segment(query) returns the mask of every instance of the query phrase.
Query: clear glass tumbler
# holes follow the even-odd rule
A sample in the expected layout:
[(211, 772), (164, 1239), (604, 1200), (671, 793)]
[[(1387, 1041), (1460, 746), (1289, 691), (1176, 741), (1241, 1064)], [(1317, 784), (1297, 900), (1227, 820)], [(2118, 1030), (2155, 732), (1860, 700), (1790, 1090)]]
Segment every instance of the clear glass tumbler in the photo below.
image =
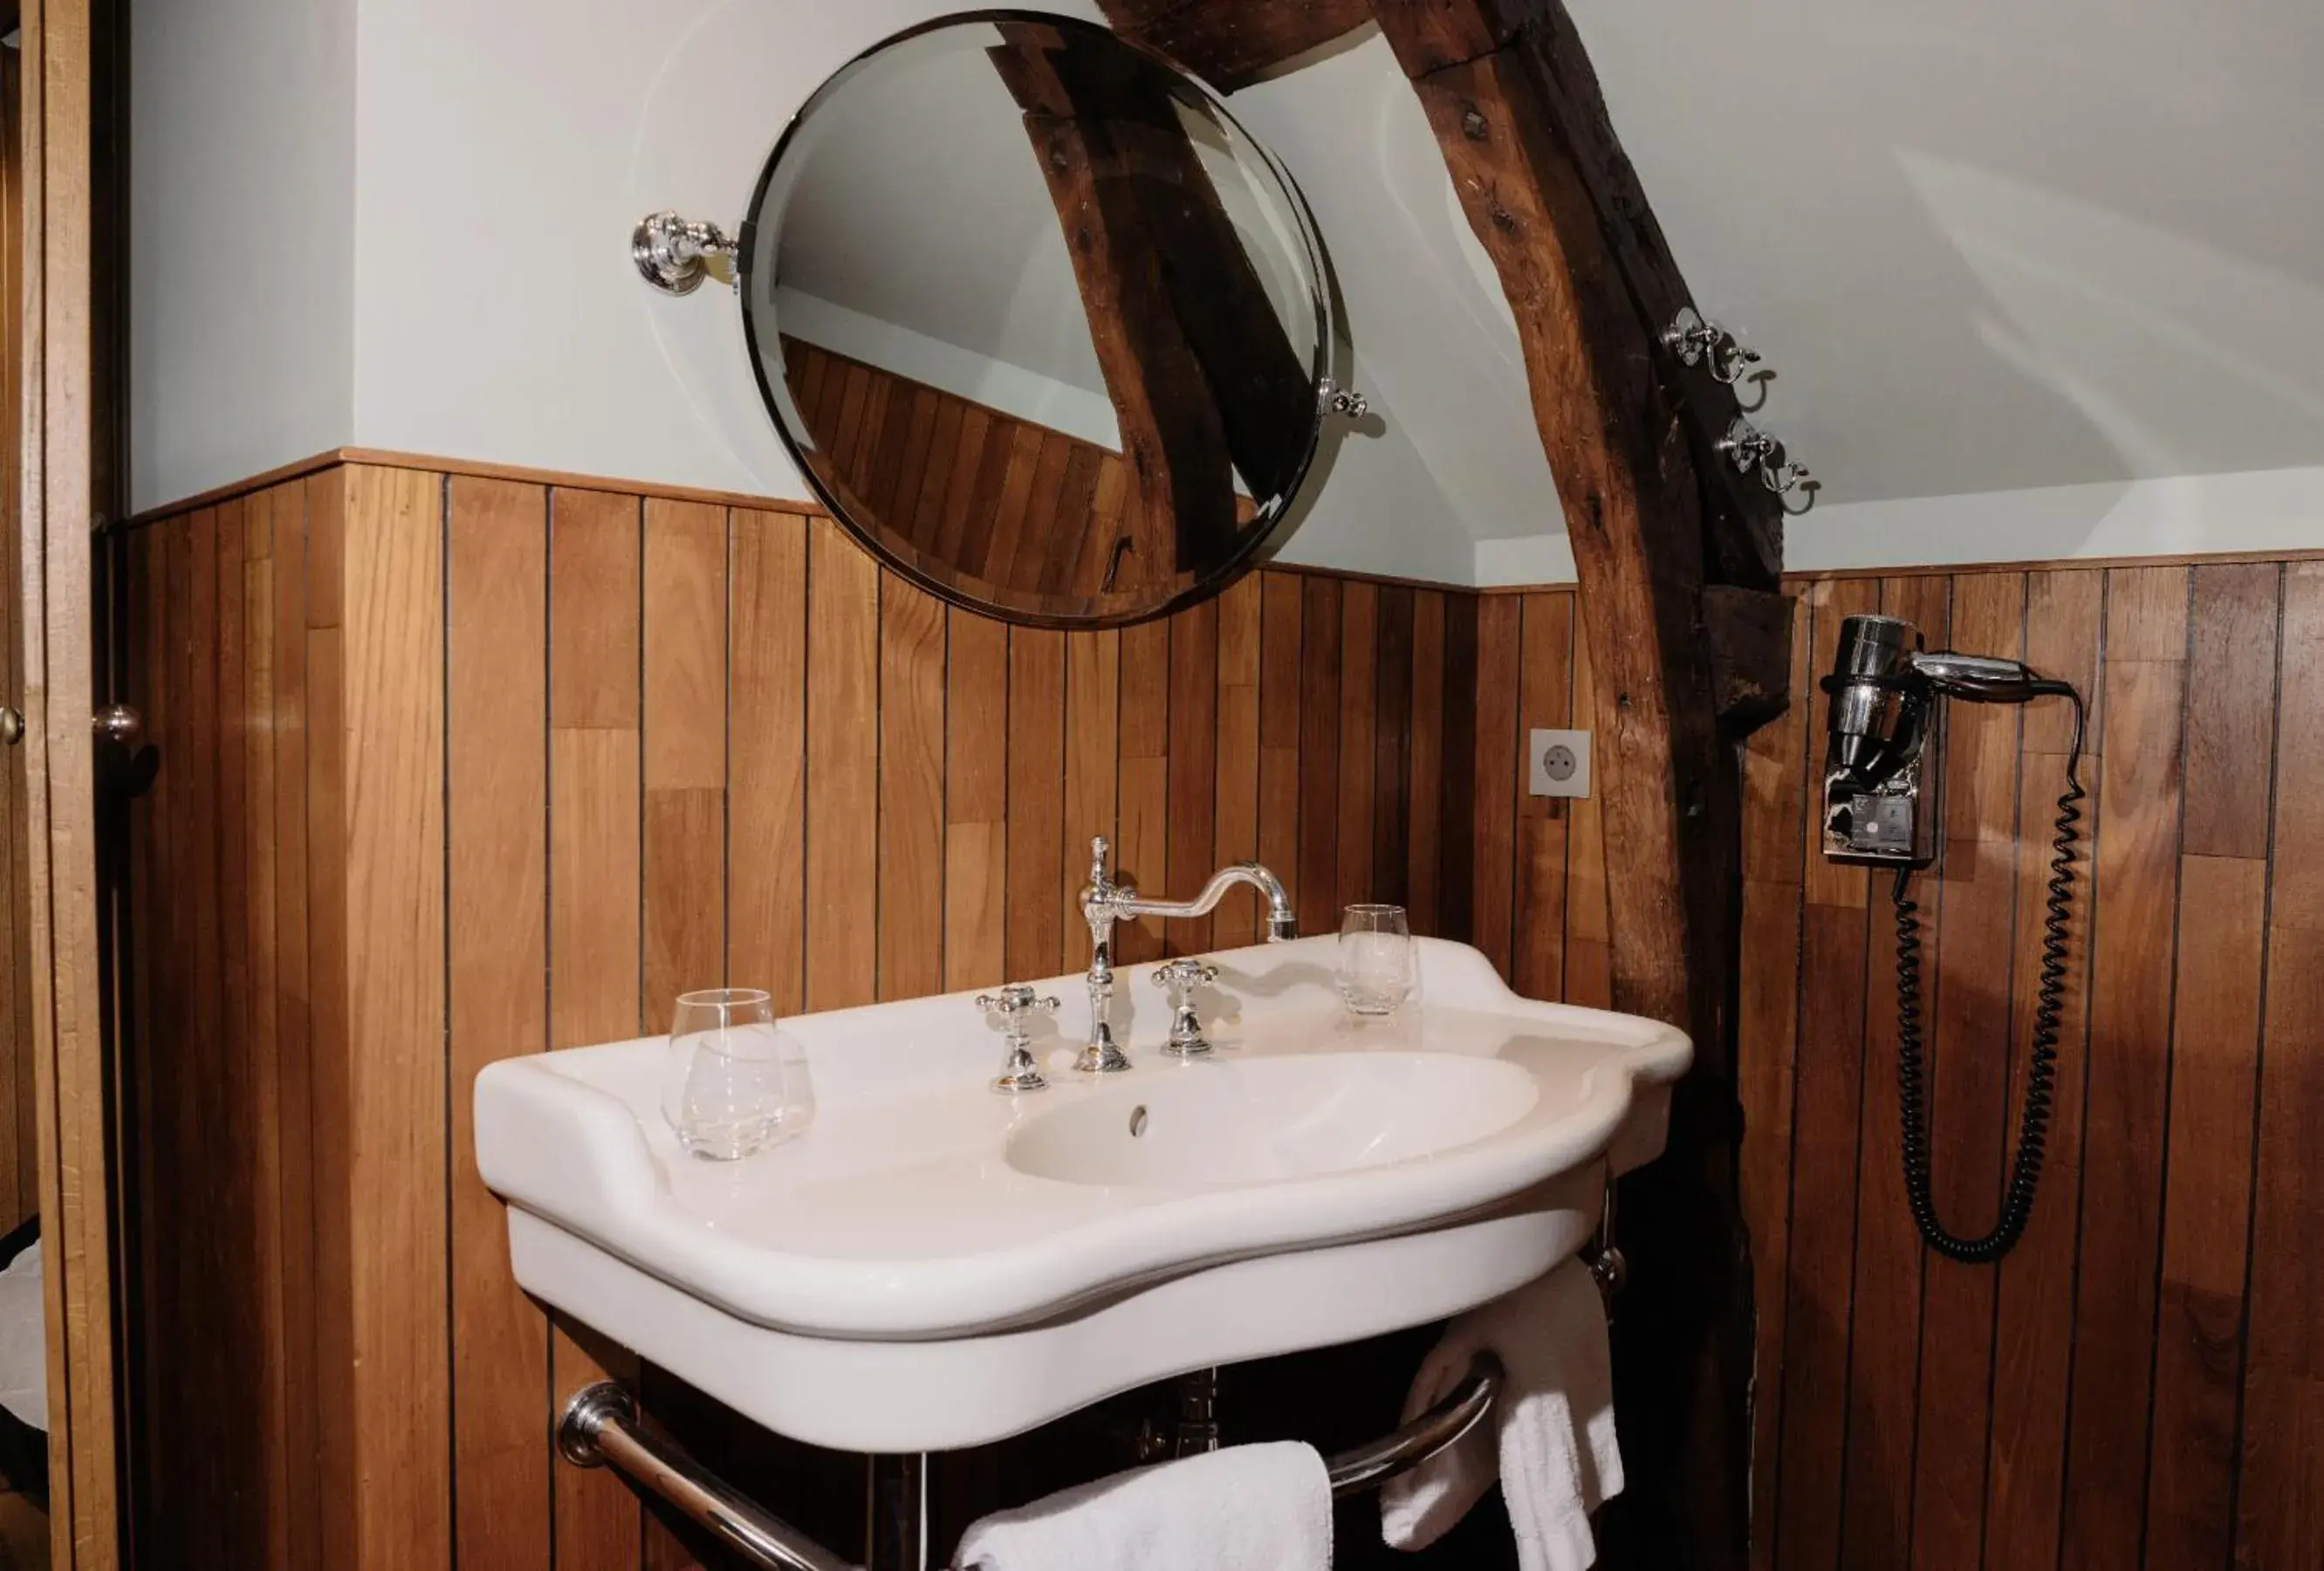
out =
[(804, 1049), (796, 1039), (779, 1030), (768, 993), (761, 990), (724, 988), (687, 993), (677, 1001), (662, 1083), (662, 1112), (685, 1149), (707, 1160), (738, 1160), (800, 1133), (813, 1119), (815, 1101)]
[(1416, 982), (1416, 956), (1405, 909), (1393, 904), (1353, 904), (1345, 909), (1340, 938), (1335, 981), (1346, 1008), (1356, 1015), (1375, 1017), (1393, 1014), (1408, 998)]

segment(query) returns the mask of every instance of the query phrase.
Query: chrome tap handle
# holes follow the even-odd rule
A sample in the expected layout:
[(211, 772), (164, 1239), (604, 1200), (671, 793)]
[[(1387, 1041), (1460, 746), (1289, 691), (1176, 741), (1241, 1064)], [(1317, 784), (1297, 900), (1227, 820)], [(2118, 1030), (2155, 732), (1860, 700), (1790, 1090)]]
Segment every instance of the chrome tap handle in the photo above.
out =
[(1005, 1032), (1008, 1053), (1002, 1074), (991, 1083), (994, 1091), (1006, 1094), (1038, 1091), (1048, 1085), (1035, 1061), (1024, 1017), (1037, 1011), (1054, 1011), (1061, 1004), (1058, 997), (1040, 995), (1031, 985), (1013, 984), (1001, 988), (997, 993), (979, 993), (974, 1002), (980, 1009), (1001, 1017)]
[(1204, 1056), (1212, 1051), (1190, 998), (1194, 987), (1215, 982), (1219, 975), (1218, 968), (1192, 956), (1184, 956), (1163, 965), (1152, 974), (1152, 981), (1167, 989), (1174, 1021), (1164, 1051), (1175, 1057), (1186, 1058)]

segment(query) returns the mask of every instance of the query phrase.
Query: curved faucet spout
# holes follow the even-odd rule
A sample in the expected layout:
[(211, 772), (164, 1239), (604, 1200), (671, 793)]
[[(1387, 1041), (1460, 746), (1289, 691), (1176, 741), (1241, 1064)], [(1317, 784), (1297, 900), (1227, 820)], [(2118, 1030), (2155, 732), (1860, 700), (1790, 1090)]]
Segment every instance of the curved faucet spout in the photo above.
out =
[(1291, 903), (1278, 878), (1257, 862), (1231, 864), (1213, 874), (1200, 892), (1190, 900), (1180, 901), (1151, 900), (1129, 892), (1112, 902), (1118, 918), (1155, 917), (1168, 919), (1197, 918), (1212, 913), (1228, 891), (1239, 885), (1248, 885), (1259, 891), (1268, 903), (1268, 941), (1283, 942), (1297, 938), (1296, 922)]

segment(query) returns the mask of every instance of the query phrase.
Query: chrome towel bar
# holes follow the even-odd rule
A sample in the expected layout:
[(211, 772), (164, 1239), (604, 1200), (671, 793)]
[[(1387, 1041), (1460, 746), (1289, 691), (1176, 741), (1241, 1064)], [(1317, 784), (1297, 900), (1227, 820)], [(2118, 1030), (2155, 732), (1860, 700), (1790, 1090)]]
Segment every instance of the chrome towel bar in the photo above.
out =
[[(607, 1465), (644, 1492), (662, 1499), (762, 1571), (858, 1571), (852, 1564), (831, 1553), (728, 1485), (640, 1412), (629, 1391), (614, 1382), (601, 1382), (578, 1391), (566, 1409), (558, 1429), (558, 1450), (567, 1462), (584, 1468)], [(1336, 1499), (1359, 1493), (1419, 1465), (1458, 1440), (1486, 1416), (1498, 1394), (1502, 1373), (1492, 1359), (1480, 1357), (1453, 1393), (1411, 1422), (1370, 1444), (1340, 1454), (1327, 1461), (1332, 1493)]]

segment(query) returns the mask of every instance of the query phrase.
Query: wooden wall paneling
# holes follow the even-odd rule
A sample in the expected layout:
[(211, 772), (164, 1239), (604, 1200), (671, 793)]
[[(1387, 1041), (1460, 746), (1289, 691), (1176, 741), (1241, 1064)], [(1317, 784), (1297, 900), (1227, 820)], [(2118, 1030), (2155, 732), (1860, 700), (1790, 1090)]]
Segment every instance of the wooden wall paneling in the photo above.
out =
[[(1122, 630), (1120, 636), (1120, 745), (1118, 784), (1119, 834), (1115, 847), (1115, 876), (1149, 893), (1169, 897), (1168, 833), (1168, 752), (1171, 735), (1170, 627), (1167, 622), (1152, 621)], [(1167, 937), (1157, 918), (1117, 925), (1115, 962), (1126, 966), (1161, 958)]]
[(1302, 934), (1324, 934), (1337, 931), (1338, 800), (1341, 764), (1338, 750), (1342, 615), (1340, 581), (1320, 576), (1302, 576), (1302, 650), (1300, 664), (1299, 792), (1302, 804), (1298, 835), (1298, 881), (1294, 899)]
[(1338, 802), (1336, 902), (1340, 907), (1375, 900), (1375, 755), (1378, 706), (1379, 587), (1363, 581), (1345, 584), (1342, 598), (1342, 661), (1337, 745), (1341, 762)]
[(2324, 1334), (2316, 1309), (2324, 1299), (2324, 1261), (2313, 1246), (2315, 1218), (2324, 1208), (2324, 564), (2304, 562), (2287, 568), (2283, 587), (2270, 919), (2254, 1186), (2236, 1551), (2237, 1566), (2271, 1571), (2324, 1562), (2324, 1489), (2316, 1463), (2324, 1429)]
[(1111, 631), (1071, 633), (1066, 638), (1066, 685), (1065, 772), (1060, 852), (1062, 878), (1060, 924), (1064, 935), (1063, 963), (1068, 971), (1087, 967), (1091, 954), (1091, 937), (1080, 912), (1079, 895), (1086, 882), (1091, 839), (1096, 836), (1115, 838), (1121, 633)]
[[(637, 498), (560, 487), (550, 493), (549, 1012), (551, 1047), (571, 1047), (624, 1038), (643, 1030), (641, 725), (642, 513)], [(643, 1524), (635, 1497), (609, 1471), (551, 1468), (552, 1539), (557, 1571), (635, 1571), (641, 1563)], [(552, 1328), (551, 1380), (540, 1425), (545, 1434), (573, 1391), (607, 1375), (634, 1383), (640, 1375), (634, 1359), (561, 1322)]]
[(878, 988), (881, 998), (918, 997), (944, 991), (945, 753), (945, 749), (947, 615), (945, 604), (894, 574), (881, 576), (878, 945)]
[[(1933, 1195), (1942, 1224), (1960, 1236), (1980, 1236), (1995, 1223), (2015, 1132), (2008, 1125), (2013, 1078), (2022, 1075), (2028, 1021), (2013, 1014), (2008, 986), (2014, 942), (2038, 942), (2038, 912), (2015, 920), (2018, 859), (2040, 855), (2040, 826), (2020, 824), (2018, 772), (2024, 708), (1954, 702), (1947, 709), (1942, 758), (1941, 905), (1935, 925), (1946, 973), (1924, 1026)], [(1990, 1264), (1965, 1265), (1931, 1251), (1925, 1254), (1922, 1291), (1911, 1549), (1914, 1566), (1975, 1565), (1984, 1539), (1985, 1455), (1991, 1380), (1996, 1273)], [(2023, 659), (2026, 585), (2021, 573), (1974, 573), (1953, 577), (1948, 644), (1959, 650)]]
[[(1858, 1146), (1865, 1077), (1869, 877), (1864, 870), (1829, 863), (1811, 833), (1802, 846), (1803, 921), (1791, 1185), (1794, 1206), (1786, 1260), (1784, 1344), (1784, 1386), (1776, 1488), (1775, 1564), (1823, 1569), (1838, 1565), (1848, 1403), (1849, 1312), (1852, 1294)], [(1812, 672), (1831, 670), (1843, 618), (1878, 609), (1877, 584), (1861, 579), (1818, 582), (1802, 598), (1812, 619)]]
[(1511, 970), (1517, 803), (1524, 781), (1520, 746), (1523, 599), (1516, 596), (1485, 596), (1477, 607), (1476, 799), (1473, 836), (1472, 942), (1507, 977)]
[(2109, 571), (2103, 681), (2108, 731), (2098, 818), (2090, 1047), (2062, 1553), (2070, 1564), (2135, 1564), (2144, 1524), (2162, 1197), (2160, 1151), (2165, 1136), (2173, 990), (2172, 956), (2181, 845), (2189, 573), (2181, 568)]
[(725, 974), (725, 797), (727, 779), (727, 544), (724, 510), (713, 504), (649, 499), (643, 513), (643, 795), (644, 963), (643, 1030), (667, 1031), (677, 997), (683, 992), (722, 985)]
[[(254, 497), (222, 502), (217, 510), (216, 753), (218, 785), (216, 882), (221, 1037), (213, 1095), (223, 1122), (206, 1132), (217, 1177), (205, 1198), (221, 1249), (208, 1264), (217, 1276), (208, 1287), (219, 1333), (214, 1346), (227, 1369), (263, 1367), (264, 1294), (259, 1287), (260, 1235), (271, 1223), (263, 1186), (260, 1097), (272, 1083), (259, 1075), (252, 978), (250, 842), (249, 678), (248, 516)], [(263, 1561), (267, 1547), (265, 1400), (258, 1382), (244, 1381), (200, 1398), (211, 1409), (226, 1490), (211, 1511), (218, 1538), (234, 1561)]]
[[(2081, 1128), (2087, 1067), (2090, 938), (2096, 896), (2091, 842), (2101, 782), (2096, 760), (2099, 660), (2104, 615), (2104, 574), (2093, 569), (2028, 574), (2025, 657), (2035, 669), (2074, 683), (2091, 712), (2081, 778), (2090, 795), (2083, 803), (2058, 1062), (2041, 1192), (2019, 1243), (1996, 1269), (1995, 1361), (1987, 1456), (1986, 1564), (1998, 1571), (2056, 1571), (2062, 1490), (2081, 1161)], [(2027, 707), (2022, 720), (2019, 822), (2025, 839), (2019, 855), (2011, 993), (2014, 1040), (2022, 1042), (2038, 997), (2039, 929), (2045, 912), (2049, 850), (2071, 735), (2071, 707), (2052, 701)], [(2022, 1047), (2011, 1062), (2012, 1131), (2023, 1102)]]
[(2239, 1387), (2267, 915), (2270, 790), (2275, 750), (2277, 640), (2282, 569), (2273, 563), (2199, 568), (2193, 570), (2176, 990), (2169, 1085), (2163, 1221), (2144, 1555), (2148, 1566), (2227, 1564), (2233, 1546)]
[(946, 721), (945, 986), (952, 990), (998, 985), (1005, 980), (1008, 680), (1008, 627), (968, 610), (952, 609), (946, 614), (949, 626)]
[(322, 1372), (338, 1389), (355, 1441), (355, 1564), (429, 1564), (448, 1553), (451, 1535), (447, 1234), (444, 1206), (378, 1206), (377, 1196), (439, 1194), (447, 1169), (443, 857), (444, 730), (441, 479), (417, 472), (355, 467), (346, 471), (344, 645), (346, 884), (345, 1046), (347, 1065), (345, 1184), (318, 1187), (347, 1236), (348, 1278), (325, 1286), (352, 1324), (348, 1363)]
[(1446, 594), (1433, 589), (1414, 592), (1409, 688), (1405, 804), (1405, 901), (1415, 932), (1437, 937), (1445, 929), (1440, 910), (1443, 805), (1446, 708), (1443, 699), (1446, 658)]
[[(1245, 576), (1218, 598), (1218, 615), (1215, 855), (1221, 864), (1259, 858), (1260, 726), (1262, 578), (1256, 574)], [(1226, 901), (1213, 919), (1213, 941), (1222, 948), (1259, 941), (1262, 933), (1257, 900)]]
[[(1219, 654), (1219, 615), (1215, 600), (1180, 611), (1168, 618), (1170, 671), (1168, 765), (1167, 891), (1173, 898), (1191, 898), (1220, 865), (1216, 852)], [(1213, 947), (1214, 917), (1170, 923), (1165, 936), (1165, 951), (1171, 955), (1204, 954)], [(1246, 904), (1254, 897), (1237, 890), (1223, 903)]]
[[(1610, 910), (1606, 863), (1603, 787), (1593, 778), (1591, 794), (1568, 802), (1568, 838), (1563, 967), (1565, 1001), (1590, 1007), (1612, 1008)], [(1598, 712), (1593, 661), (1582, 623), (1586, 611), (1578, 596), (1573, 597), (1576, 635), (1573, 641), (1572, 713), (1578, 722), (1595, 725)]]
[(456, 1479), (454, 1548), (458, 1563), (521, 1568), (549, 1566), (552, 1453), (541, 1410), (550, 1372), (547, 1319), (512, 1277), (503, 1208), (477, 1175), (471, 1093), (475, 1074), (493, 1060), (548, 1048), (549, 557), (547, 489), (539, 485), (456, 476), (448, 485), (446, 579), (447, 948), (450, 1075), (453, 1464)]
[[(1740, 1197), (1749, 1234), (1758, 1319), (1757, 1324), (1750, 1564), (1756, 1571), (1773, 1567), (1775, 1465), (1784, 1391), (1784, 1272), (1789, 1243), (1794, 1062), (1799, 1024), (1803, 855), (1811, 741), (1821, 734), (1810, 721), (1813, 706), (1796, 698), (1784, 716), (1752, 734), (1746, 745), (1743, 913), (1738, 1002), (1738, 1092), (1744, 1124), (1739, 1150)], [(1812, 614), (1803, 604), (1794, 610), (1791, 691), (1796, 696), (1813, 691), (1809, 672)]]
[(1444, 681), (1435, 698), (1444, 708), (1443, 809), (1439, 844), (1439, 923), (1442, 936), (1465, 942), (1472, 937), (1478, 781), (1479, 702), (1480, 695), (1479, 596), (1447, 595)]
[[(134, 1541), (143, 1541), (169, 1487), (163, 1369), (155, 1355), (175, 1298), (165, 1284), (175, 1260), (164, 1234), (162, 1197), (171, 1192), (161, 1172), (172, 1107), (165, 1041), (175, 1021), (175, 955), (168, 942), (172, 887), (169, 853), (173, 802), (171, 772), (164, 768), (130, 810), (130, 897), (132, 1022), (123, 1072), (126, 1176), (121, 1204), (135, 1207), (124, 1243), (134, 1244), (134, 1274), (127, 1282), (123, 1336), (127, 1356), (121, 1374), (132, 1426), (123, 1448), (125, 1494), (122, 1511)], [(173, 733), (170, 672), (172, 662), (168, 526), (158, 523), (132, 532), (124, 544), (129, 586), (130, 684), (124, 697), (145, 716), (147, 739), (169, 757)], [(29, 976), (11, 967), (16, 989), (4, 1021), (13, 1043), (29, 1043)], [(11, 879), (22, 876), (23, 851), (13, 834), (4, 836)], [(23, 1193), (21, 1220), (38, 1205), (37, 1172), (32, 1188)], [(20, 761), (11, 755), (5, 764), (11, 791), (20, 791)], [(15, 1162), (0, 1163), (0, 1177), (14, 1182)], [(15, 661), (14, 631), (0, 666)], [(17, 1130), (27, 1109), (20, 1109), (6, 1127)], [(13, 529), (0, 552), (14, 550)], [(13, 823), (20, 795), (10, 801)], [(0, 614), (13, 624), (14, 608)]]
[(1062, 889), (1064, 885), (1062, 790), (1065, 772), (1065, 643), (1061, 631), (1012, 627), (1009, 638), (1007, 872), (1007, 970), (1011, 982), (1053, 975), (1063, 970)]
[(1410, 587), (1397, 585), (1381, 589), (1377, 629), (1376, 713), (1372, 758), (1371, 877), (1368, 901), (1407, 905), (1409, 864), (1406, 854), (1410, 811), (1416, 596)]
[[(1563, 801), (1529, 795), (1521, 772), (1517, 778), (1510, 984), (1525, 996), (1554, 1001), (1563, 998), (1569, 815)], [(1522, 748), (1531, 729), (1566, 727), (1572, 721), (1574, 596), (1542, 592), (1523, 597), (1518, 740)], [(1525, 768), (1525, 754), (1519, 752), (1517, 768)]]
[(872, 1002), (876, 993), (877, 817), (865, 807), (877, 801), (880, 607), (878, 565), (833, 522), (820, 518), (810, 524), (808, 645), (806, 1000), (808, 1009), (827, 1009)]
[[(1863, 1049), (1863, 1086), (1849, 1353), (1847, 1456), (1841, 1566), (1888, 1571), (1899, 1546), (1911, 1544), (1919, 1332), (1924, 1251), (1909, 1211), (1901, 1172), (1902, 1143), (1897, 1078), (1898, 1002), (1892, 877), (1883, 870), (1871, 874), (1871, 930)], [(1916, 876), (1912, 892), (1920, 908), (1924, 1050), (1945, 1000), (1943, 905), (1950, 882), (1941, 866)], [(1880, 610), (1914, 624), (1931, 649), (1948, 648), (1948, 578), (1902, 578), (1880, 582)]]
[(1261, 576), (1260, 652), (1259, 688), (1259, 794), (1258, 818), (1259, 859), (1282, 880), (1297, 910), (1302, 814), (1301, 778), (1303, 596), (1297, 576), (1271, 571)]
[(781, 1014), (797, 1013), (805, 1008), (804, 913), (805, 719), (807, 704), (807, 519), (798, 514), (737, 510), (730, 515), (732, 606), (728, 662), (729, 788), (728, 803), (728, 943), (725, 971), (730, 985), (764, 988)]

